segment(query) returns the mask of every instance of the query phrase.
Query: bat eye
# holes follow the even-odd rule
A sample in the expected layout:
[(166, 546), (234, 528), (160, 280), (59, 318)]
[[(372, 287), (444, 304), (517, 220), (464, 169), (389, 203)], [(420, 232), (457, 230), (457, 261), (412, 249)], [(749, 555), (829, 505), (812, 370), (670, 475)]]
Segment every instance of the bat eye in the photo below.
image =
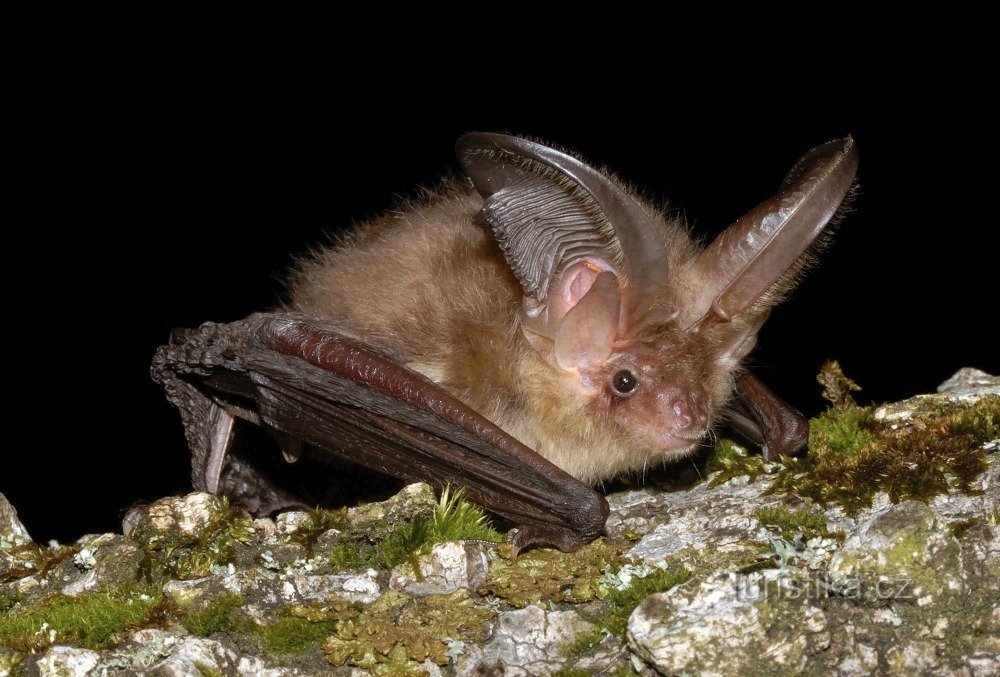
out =
[(636, 375), (628, 369), (623, 369), (618, 371), (613, 375), (611, 383), (615, 393), (621, 396), (628, 396), (634, 393), (637, 387), (638, 383)]

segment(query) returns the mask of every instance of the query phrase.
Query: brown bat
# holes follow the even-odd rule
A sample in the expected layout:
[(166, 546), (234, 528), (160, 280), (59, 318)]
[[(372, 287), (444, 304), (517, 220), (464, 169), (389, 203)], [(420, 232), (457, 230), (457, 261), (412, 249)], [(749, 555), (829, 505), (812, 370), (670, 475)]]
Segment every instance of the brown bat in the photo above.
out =
[(609, 511), (605, 499), (590, 488), (596, 481), (690, 455), (716, 421), (724, 421), (761, 446), (769, 458), (797, 452), (806, 444), (807, 422), (740, 366), (770, 310), (790, 287), (810, 248), (850, 191), (858, 163), (851, 138), (826, 143), (810, 151), (793, 167), (777, 195), (753, 209), (706, 246), (698, 245), (683, 224), (639, 199), (613, 177), (568, 154), (526, 139), (478, 132), (460, 137), (456, 152), (467, 179), (449, 181), (417, 201), (366, 224), (298, 266), (292, 277), (290, 308), (225, 325), (209, 323), (196, 330), (180, 330), (157, 352), (152, 372), (181, 412), (193, 458), (194, 487), (226, 495), (258, 515), (301, 502), (297, 496), (229, 447), (237, 418), (271, 430), (290, 463), (304, 456), (341, 458), (405, 480), (464, 486), (470, 498), (518, 524), (514, 552), (530, 544), (550, 544), (569, 551), (601, 535)]

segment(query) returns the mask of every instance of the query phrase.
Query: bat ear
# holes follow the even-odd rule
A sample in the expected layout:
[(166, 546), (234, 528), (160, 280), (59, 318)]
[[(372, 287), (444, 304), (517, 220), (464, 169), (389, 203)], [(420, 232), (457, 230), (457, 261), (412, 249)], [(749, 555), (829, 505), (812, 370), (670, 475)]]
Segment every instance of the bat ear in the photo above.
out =
[(567, 370), (587, 368), (601, 364), (609, 358), (618, 329), (620, 317), (621, 298), (618, 280), (613, 273), (605, 272), (599, 274), (584, 296), (565, 314), (556, 331), (554, 346), (554, 355), (558, 365)]
[(499, 134), (471, 133), (458, 139), (456, 151), (463, 168), (485, 200), (481, 215), (492, 229), (508, 263), (524, 290), (521, 318), (527, 331), (556, 343), (557, 361), (562, 365), (592, 362), (597, 355), (608, 356), (615, 333), (628, 326), (632, 315), (643, 310), (646, 302), (662, 284), (666, 274), (664, 254), (654, 223), (641, 204), (612, 179), (568, 154), (524, 139)]
[(732, 322), (743, 327), (733, 333), (732, 342), (738, 345), (750, 332), (755, 333), (772, 305), (790, 285), (806, 251), (832, 218), (852, 186), (859, 163), (853, 138), (846, 138), (824, 144), (810, 151), (799, 160), (787, 176), (779, 193), (750, 211), (716, 238), (694, 261), (695, 275), (701, 289), (698, 300), (691, 307), (692, 328), (702, 327), (705, 322)]

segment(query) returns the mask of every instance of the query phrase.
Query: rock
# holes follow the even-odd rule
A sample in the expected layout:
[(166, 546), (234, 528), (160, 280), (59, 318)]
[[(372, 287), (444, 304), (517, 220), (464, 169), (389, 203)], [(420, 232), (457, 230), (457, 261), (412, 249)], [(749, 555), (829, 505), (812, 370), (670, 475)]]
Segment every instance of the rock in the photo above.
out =
[[(70, 577), (74, 580), (61, 587), (62, 594), (74, 597), (86, 592), (134, 582), (139, 578), (139, 569), (144, 559), (144, 555), (135, 543), (118, 536), (107, 535), (95, 540), (87, 547), (78, 552), (74, 558), (65, 560), (58, 566), (59, 570), (66, 572), (62, 578)], [(71, 572), (70, 566), (77, 570)]]
[(853, 645), (850, 650), (846, 652), (846, 656), (841, 660), (836, 669), (837, 674), (846, 677), (869, 675), (875, 671), (879, 664), (878, 653), (874, 647), (864, 644)]
[(150, 505), (133, 508), (123, 520), (123, 531), (126, 537), (131, 538), (139, 532), (146, 530), (161, 534), (174, 534), (189, 537), (196, 537), (225, 516), (225, 510), (223, 500), (217, 496), (202, 492), (197, 492), (181, 497), (170, 497), (159, 500)]
[(281, 677), (305, 674), (298, 669), (268, 666), (261, 658), (243, 655), (216, 640), (175, 634), (160, 629), (149, 629), (137, 632), (132, 636), (129, 645), (107, 657), (95, 666), (103, 673), (125, 671), (158, 676), (221, 674), (269, 677)]
[(26, 661), (25, 670), (25, 675), (38, 675), (38, 677), (84, 677), (97, 667), (101, 657), (99, 653), (95, 651), (66, 646), (53, 646), (36, 659)]
[(575, 611), (547, 611), (532, 605), (519, 610), (503, 613), (497, 618), (495, 630), (482, 648), (472, 646), (457, 662), (456, 675), (502, 674), (507, 676), (548, 675), (558, 670), (563, 666), (574, 636), (593, 627), (581, 620)]
[(889, 649), (886, 655), (891, 674), (907, 675), (917, 673), (924, 674), (935, 672), (943, 667), (934, 644), (927, 642), (910, 642), (901, 647), (893, 647)]
[(763, 670), (790, 674), (803, 670), (808, 658), (827, 649), (831, 643), (825, 615), (820, 605), (823, 594), (808, 576), (795, 570), (770, 570), (744, 575), (730, 573), (713, 575), (646, 598), (629, 618), (627, 634), (629, 645), (641, 659), (659, 672), (666, 674), (690, 673), (743, 674)]
[(936, 394), (923, 394), (895, 403), (889, 403), (878, 408), (875, 413), (875, 418), (879, 420), (896, 421), (904, 423), (947, 408), (972, 404), (987, 396), (1000, 396), (1000, 378), (972, 368), (963, 368), (939, 386)]
[(480, 543), (464, 542), (451, 542), (435, 545), (429, 555), (422, 555), (417, 559), (420, 576), (416, 575), (413, 565), (409, 563), (402, 564), (393, 569), (390, 575), (389, 587), (416, 596), (451, 593), (463, 588), (473, 590), (479, 587), (485, 580), (489, 565), (485, 548)]
[(755, 508), (776, 503), (776, 499), (761, 496), (769, 484), (764, 478), (752, 483), (732, 481), (711, 489), (704, 482), (688, 491), (661, 493), (655, 498), (643, 497), (635, 502), (616, 501), (617, 519), (624, 523), (630, 522), (632, 511), (646, 512), (654, 509), (661, 523), (644, 536), (627, 554), (631, 559), (652, 564), (672, 558), (683, 551), (689, 554), (688, 560), (692, 560), (692, 568), (699, 568), (701, 555), (714, 559), (736, 556), (754, 551), (753, 541), (767, 543), (771, 533), (754, 518), (746, 506), (751, 505)]
[(290, 536), (298, 532), (305, 527), (309, 527), (313, 522), (312, 517), (309, 512), (299, 511), (290, 511), (279, 515), (274, 521), (276, 532), (278, 536)]
[(1000, 377), (993, 376), (981, 370), (972, 368), (962, 368), (951, 377), (937, 387), (937, 392), (960, 396), (973, 394), (979, 396), (989, 394), (1000, 394)]
[(0, 647), (0, 677), (10, 677), (15, 673), (15, 669), (21, 664), (23, 658), (22, 654), (11, 649)]
[(18, 518), (16, 511), (1, 492), (0, 494), (0, 551), (28, 544), (32, 542), (28, 532)]
[(867, 514), (859, 519), (857, 527), (834, 554), (829, 565), (829, 575), (835, 585), (842, 585), (843, 594), (856, 595), (868, 603), (883, 602), (889, 599), (907, 600), (920, 604), (930, 603), (946, 591), (962, 592), (964, 582), (960, 547), (940, 522), (931, 508), (919, 501), (907, 501)]
[(411, 521), (416, 518), (429, 516), (433, 513), (438, 501), (431, 486), (424, 483), (415, 483), (407, 486), (399, 493), (386, 501), (366, 504), (348, 509), (347, 516), (351, 530), (372, 531), (379, 533), (385, 533), (397, 526)]

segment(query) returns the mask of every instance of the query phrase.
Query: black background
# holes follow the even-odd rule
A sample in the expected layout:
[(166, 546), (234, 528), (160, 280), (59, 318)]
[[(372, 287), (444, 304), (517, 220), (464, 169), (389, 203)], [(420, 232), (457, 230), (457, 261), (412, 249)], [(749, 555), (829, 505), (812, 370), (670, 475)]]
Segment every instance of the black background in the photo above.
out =
[(26, 144), (14, 190), (29, 208), (15, 220), (27, 243), (7, 250), (9, 262), (28, 267), (10, 282), (8, 340), (14, 342), (8, 426), (12, 434), (0, 473), (0, 485), (38, 541), (113, 529), (129, 504), (188, 489), (187, 458), (178, 418), (147, 375), (150, 356), (172, 327), (233, 319), (278, 303), (289, 257), (306, 252), (329, 232), (393, 206), (393, 195), (406, 195), (454, 170), (453, 139), (467, 130), (507, 130), (568, 146), (685, 212), (697, 231), (712, 235), (773, 191), (796, 158), (815, 144), (849, 133), (856, 137), (861, 156), (861, 192), (831, 247), (792, 298), (774, 312), (751, 359), (759, 375), (795, 406), (812, 415), (821, 407), (815, 375), (823, 360), (834, 358), (863, 386), (862, 400), (883, 402), (930, 390), (961, 366), (998, 371), (996, 330), (996, 167), (980, 165), (996, 148), (990, 109), (972, 93), (938, 85), (899, 90), (892, 81), (839, 86), (836, 97), (782, 98), (765, 86), (763, 96), (728, 90), (678, 96), (650, 84), (640, 97), (603, 101), (600, 91), (551, 90), (505, 99), (503, 108), (487, 88), (476, 97), (453, 89), (440, 93), (385, 81), (377, 97), (336, 82), (287, 85), (282, 79), (217, 73), (190, 79), (159, 79), (154, 87), (123, 81), (110, 89), (51, 96), (29, 114), (20, 138)]

